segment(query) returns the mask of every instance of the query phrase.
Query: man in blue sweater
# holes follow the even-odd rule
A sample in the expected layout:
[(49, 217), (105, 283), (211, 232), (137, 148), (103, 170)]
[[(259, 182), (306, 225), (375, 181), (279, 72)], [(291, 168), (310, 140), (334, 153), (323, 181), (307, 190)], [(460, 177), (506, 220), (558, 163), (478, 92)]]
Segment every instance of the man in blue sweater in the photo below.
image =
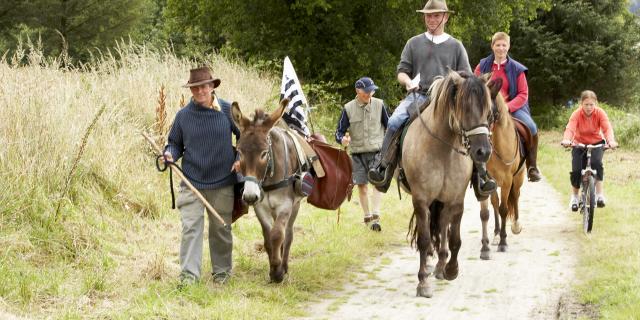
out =
[[(234, 170), (235, 152), (232, 143), (232, 134), (239, 140), (240, 132), (231, 119), (230, 104), (216, 96), (214, 89), (220, 85), (221, 80), (213, 77), (208, 66), (190, 70), (190, 77), (186, 85), (192, 92), (192, 100), (177, 113), (169, 135), (164, 155), (166, 161), (171, 162), (182, 158), (182, 169), (188, 180), (196, 187), (229, 226), (232, 222), (234, 192), (233, 187), (237, 180)], [(180, 276), (181, 286), (187, 285), (199, 280), (201, 275), (205, 207), (185, 185), (181, 184), (177, 200), (177, 206), (181, 213), (182, 231), (180, 250), (181, 272)], [(231, 274), (232, 266), (232, 231), (226, 228), (207, 211), (209, 219), (209, 245), (214, 283), (225, 284)]]

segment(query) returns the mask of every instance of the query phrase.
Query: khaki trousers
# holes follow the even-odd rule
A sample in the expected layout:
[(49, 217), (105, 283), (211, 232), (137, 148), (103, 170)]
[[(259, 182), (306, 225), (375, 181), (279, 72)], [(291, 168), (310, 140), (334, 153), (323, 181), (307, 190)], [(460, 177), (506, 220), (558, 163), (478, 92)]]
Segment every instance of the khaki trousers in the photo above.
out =
[[(177, 199), (177, 206), (181, 213), (182, 231), (180, 250), (180, 262), (182, 274), (193, 275), (197, 280), (201, 277), (204, 225), (204, 217), (205, 207), (192, 191), (185, 186), (181, 185)], [(213, 273), (226, 272), (230, 273), (232, 269), (232, 231), (224, 228), (222, 224), (207, 210), (209, 223), (209, 248)], [(227, 224), (231, 225), (234, 195), (232, 186), (211, 190), (199, 190), (202, 194)]]

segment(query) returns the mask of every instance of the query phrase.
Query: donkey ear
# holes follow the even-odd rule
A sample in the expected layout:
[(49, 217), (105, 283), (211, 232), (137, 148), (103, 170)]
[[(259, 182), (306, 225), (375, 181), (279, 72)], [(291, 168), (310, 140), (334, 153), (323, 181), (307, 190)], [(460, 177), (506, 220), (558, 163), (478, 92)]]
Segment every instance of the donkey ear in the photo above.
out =
[(231, 110), (232, 118), (237, 128), (238, 127), (243, 132), (245, 128), (250, 125), (250, 120), (245, 116), (243, 114), (237, 102), (233, 101)]
[(503, 82), (502, 78), (497, 78), (493, 80), (491, 80), (488, 84), (488, 86), (490, 90), (490, 94), (492, 99), (495, 99), (498, 93), (499, 93), (502, 86)]
[(273, 126), (283, 115), (290, 100), (287, 97), (280, 102), (280, 106), (269, 115), (268, 124), (269, 126)]

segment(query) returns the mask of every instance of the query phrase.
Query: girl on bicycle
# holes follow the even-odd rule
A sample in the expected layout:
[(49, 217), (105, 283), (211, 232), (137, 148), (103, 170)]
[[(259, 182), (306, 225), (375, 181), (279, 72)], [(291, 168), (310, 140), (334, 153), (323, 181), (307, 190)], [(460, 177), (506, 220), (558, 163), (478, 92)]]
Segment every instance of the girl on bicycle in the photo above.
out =
[[(605, 111), (598, 106), (597, 96), (593, 91), (585, 90), (581, 95), (579, 108), (573, 112), (566, 127), (561, 144), (566, 147), (579, 143), (585, 144), (594, 144), (607, 143), (610, 148), (615, 149), (618, 145), (614, 137), (614, 132), (607, 115)], [(570, 181), (573, 188), (570, 203), (571, 208), (574, 212), (578, 210), (578, 196), (581, 179), (581, 171), (586, 165), (586, 149), (574, 148), (572, 151), (572, 170), (570, 174)], [(602, 159), (605, 148), (597, 148), (592, 150), (591, 157), (591, 165), (593, 169), (597, 170), (595, 187), (597, 207), (605, 207), (605, 199), (603, 189), (603, 168)]]

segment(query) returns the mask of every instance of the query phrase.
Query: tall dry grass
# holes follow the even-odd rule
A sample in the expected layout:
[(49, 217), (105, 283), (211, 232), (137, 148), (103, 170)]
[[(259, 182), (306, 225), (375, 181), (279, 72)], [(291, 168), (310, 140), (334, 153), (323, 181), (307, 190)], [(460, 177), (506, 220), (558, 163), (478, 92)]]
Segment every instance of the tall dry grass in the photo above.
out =
[[(149, 148), (139, 131), (164, 134), (175, 114), (190, 96), (188, 89), (180, 87), (187, 81), (189, 70), (203, 63), (178, 58), (170, 52), (149, 51), (143, 46), (122, 43), (115, 51), (96, 57), (94, 63), (71, 67), (60, 59), (45, 57), (37, 46), (29, 45), (17, 51), (15, 55), (0, 59), (0, 177), (3, 183), (0, 201), (0, 297), (14, 305), (48, 305), (43, 301), (62, 294), (70, 287), (67, 271), (75, 269), (83, 269), (76, 280), (89, 295), (102, 290), (111, 277), (106, 272), (120, 269), (111, 255), (100, 256), (114, 241), (129, 240), (135, 237), (128, 233), (126, 224), (144, 224), (150, 219), (158, 219), (167, 214), (168, 186), (165, 176), (155, 170)], [(244, 109), (275, 106), (278, 95), (276, 81), (252, 70), (214, 55), (203, 59), (223, 82), (217, 91), (219, 96), (230, 101), (238, 101)], [(157, 265), (161, 258), (155, 257), (148, 263)], [(49, 271), (38, 274), (38, 265)], [(158, 119), (157, 112), (166, 114), (165, 119)]]

